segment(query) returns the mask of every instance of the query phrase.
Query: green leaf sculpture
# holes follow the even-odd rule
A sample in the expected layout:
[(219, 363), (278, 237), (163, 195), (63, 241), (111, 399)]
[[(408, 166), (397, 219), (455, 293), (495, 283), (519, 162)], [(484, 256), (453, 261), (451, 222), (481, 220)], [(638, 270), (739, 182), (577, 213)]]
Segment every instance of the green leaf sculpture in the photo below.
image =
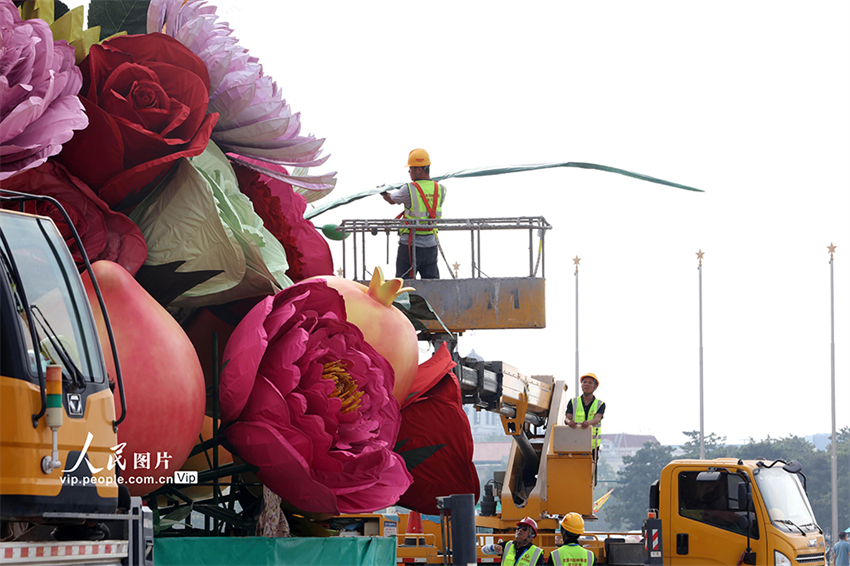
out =
[(147, 33), (147, 13), (150, 0), (90, 0), (88, 16), (88, 27), (101, 26), (101, 37), (106, 38), (123, 31), (130, 35)]

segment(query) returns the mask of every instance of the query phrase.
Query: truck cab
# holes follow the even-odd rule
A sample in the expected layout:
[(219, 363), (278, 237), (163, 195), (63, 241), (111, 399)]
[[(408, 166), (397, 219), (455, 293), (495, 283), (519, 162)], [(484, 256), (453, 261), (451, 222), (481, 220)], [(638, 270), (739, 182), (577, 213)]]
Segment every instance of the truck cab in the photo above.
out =
[(663, 565), (749, 564), (779, 566), (825, 564), (826, 549), (823, 534), (816, 522), (805, 491), (805, 479), (797, 462), (755, 460), (718, 459), (710, 461), (696, 460), (676, 460), (663, 469), (660, 480), (653, 485), (650, 492), (650, 507), (658, 508), (662, 526)]

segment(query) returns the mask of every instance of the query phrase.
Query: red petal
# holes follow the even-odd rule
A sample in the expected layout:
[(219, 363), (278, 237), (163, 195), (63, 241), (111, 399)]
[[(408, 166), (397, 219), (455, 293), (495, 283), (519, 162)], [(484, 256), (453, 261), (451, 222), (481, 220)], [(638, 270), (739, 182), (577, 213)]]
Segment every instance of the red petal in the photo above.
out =
[(248, 462), (259, 467), (258, 478), (269, 488), (289, 503), (304, 511), (328, 513), (335, 515), (339, 513), (336, 496), (326, 487), (312, 478), (307, 463), (299, 455), (286, 438), (269, 425), (264, 423), (253, 423), (237, 422), (226, 429), (226, 435), (232, 444), (239, 447), (239, 454)]
[(203, 80), (206, 90), (209, 91), (209, 75), (206, 66), (202, 60), (177, 40), (160, 33), (151, 33), (149, 34), (118, 36), (104, 42), (104, 46), (132, 54), (132, 58), (137, 62), (151, 61), (155, 62), (164, 61), (199, 77)]
[[(64, 165), (71, 173), (97, 192), (102, 185), (123, 171), (124, 146), (120, 130), (112, 117), (85, 98), (81, 98), (89, 119), (89, 124), (86, 129), (75, 132), (73, 138), (63, 145), (62, 151), (55, 159)], [(97, 148), (96, 152), (91, 148)]]
[(112, 179), (100, 189), (99, 196), (112, 208), (116, 210), (126, 210), (138, 204), (146, 195), (152, 183), (156, 180), (158, 176), (164, 174), (180, 157), (189, 157), (200, 155), (206, 147), (218, 114), (208, 114), (201, 127), (197, 132), (194, 138), (180, 149), (174, 147), (174, 152), (151, 160), (124, 171)]
[(469, 421), (460, 404), (460, 388), (455, 376), (450, 373), (416, 402), (409, 405), (401, 411), (402, 419), (398, 442), (403, 444), (399, 449), (401, 453), (408, 450), (443, 445), (434, 453), (410, 471), (414, 479), (413, 483), (399, 500), (398, 504), (423, 513), (437, 514), (436, 497), (460, 493), (474, 493), (477, 502), (480, 492), (480, 484), (473, 461), (473, 442)]

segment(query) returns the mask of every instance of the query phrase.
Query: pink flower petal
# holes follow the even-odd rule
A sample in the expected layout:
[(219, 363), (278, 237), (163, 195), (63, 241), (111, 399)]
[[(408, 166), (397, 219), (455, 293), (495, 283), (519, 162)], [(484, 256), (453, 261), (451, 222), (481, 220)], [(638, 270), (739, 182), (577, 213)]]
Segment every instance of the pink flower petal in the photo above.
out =
[[(365, 341), (359, 329), (344, 320), (345, 308), (343, 298), (322, 280), (298, 283), (259, 303), (236, 327), (225, 349), (221, 389), (221, 408), (228, 421), (235, 420), (225, 432), (244, 460), (260, 467), (259, 478), (284, 500), (305, 512), (336, 512), (343, 507), (350, 512), (372, 510), (394, 503), (412, 481), (400, 457), (391, 451), (400, 425), (399, 405), (391, 393), (394, 381), (392, 366)], [(326, 366), (337, 363), (346, 373), (325, 375)], [(331, 506), (324, 499), (329, 493), (334, 498)]]
[(81, 71), (74, 65), (74, 48), (64, 41), (54, 41), (50, 27), (42, 20), (21, 20), (17, 7), (11, 1), (3, 0), (0, 4), (0, 27), (2, 34), (0, 53), (0, 117), (0, 146), (3, 150), (2, 155), (13, 157), (0, 160), (0, 179), (7, 179), (19, 171), (40, 166), (50, 156), (58, 154), (61, 146), (71, 138), (74, 130), (84, 129), (88, 122), (81, 105), (68, 102), (80, 91), (82, 83)]

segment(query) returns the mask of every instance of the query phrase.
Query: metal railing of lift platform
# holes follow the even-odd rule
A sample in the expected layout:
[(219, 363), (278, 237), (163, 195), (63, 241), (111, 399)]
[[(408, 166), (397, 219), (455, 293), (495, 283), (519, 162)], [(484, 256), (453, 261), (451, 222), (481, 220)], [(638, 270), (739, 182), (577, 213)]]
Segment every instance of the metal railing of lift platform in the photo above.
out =
[[(541, 277), (545, 278), (545, 233), (553, 227), (542, 217), (533, 217), (479, 218), (426, 220), (376, 219), (343, 220), (336, 229), (341, 234), (354, 234), (352, 238), (354, 279), (358, 279), (358, 234), (360, 235), (361, 249), (359, 254), (362, 259), (360, 267), (360, 280), (366, 280), (366, 233), (376, 236), (382, 233), (388, 235), (397, 233), (400, 229), (422, 227), (435, 228), (441, 231), (470, 231), (471, 259), (471, 278), (478, 278), (482, 277), (481, 262), (481, 232), (497, 230), (527, 230), (529, 246), (529, 277), (536, 277), (534, 241), (536, 232), (538, 243), (538, 264), (541, 268)], [(347, 254), (346, 237), (342, 242), (342, 276), (346, 278)], [(416, 247), (412, 246), (411, 264), (416, 265)], [(389, 237), (387, 243), (387, 260), (389, 263)]]

